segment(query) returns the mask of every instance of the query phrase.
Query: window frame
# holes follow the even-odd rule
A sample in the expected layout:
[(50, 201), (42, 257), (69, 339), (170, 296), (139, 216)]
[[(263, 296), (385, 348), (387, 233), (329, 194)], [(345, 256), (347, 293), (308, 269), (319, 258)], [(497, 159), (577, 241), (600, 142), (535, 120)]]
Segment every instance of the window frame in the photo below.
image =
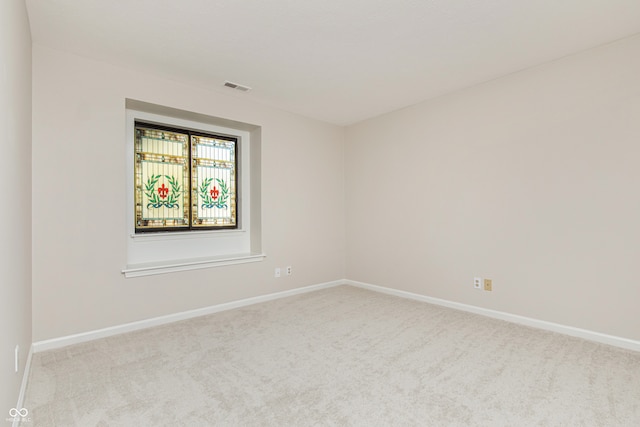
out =
[[(136, 131), (138, 127), (187, 135), (188, 139), (187, 160), (188, 181), (189, 187), (183, 192), (188, 195), (188, 222), (187, 226), (169, 227), (138, 227), (137, 220), (137, 212), (134, 212), (134, 230), (135, 234), (166, 232), (189, 232), (211, 230), (234, 230), (239, 228), (241, 205), (241, 200), (239, 196), (241, 188), (240, 169), (239, 165), (240, 151), (239, 137), (206, 131), (165, 124), (153, 123), (136, 119), (134, 123), (134, 177), (137, 172), (135, 157), (138, 154), (135, 150)], [(193, 157), (193, 141), (192, 136), (209, 138), (229, 141), (234, 143), (234, 173), (233, 182), (234, 194), (234, 206), (232, 210), (234, 219), (234, 225), (194, 225), (194, 209), (197, 209), (198, 200), (197, 189), (193, 188), (194, 171), (195, 165)], [(134, 210), (137, 210), (138, 198), (136, 194), (138, 190), (134, 181)]]

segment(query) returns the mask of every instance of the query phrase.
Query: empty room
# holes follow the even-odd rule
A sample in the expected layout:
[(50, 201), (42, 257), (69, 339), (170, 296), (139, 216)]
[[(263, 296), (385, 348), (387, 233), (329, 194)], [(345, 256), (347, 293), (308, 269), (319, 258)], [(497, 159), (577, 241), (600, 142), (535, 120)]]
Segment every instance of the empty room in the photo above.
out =
[(3, 0), (0, 4), (1, 180), (0, 419), (10, 426), (640, 426), (640, 3), (636, 0), (406, 0), (244, 1), (222, 0)]

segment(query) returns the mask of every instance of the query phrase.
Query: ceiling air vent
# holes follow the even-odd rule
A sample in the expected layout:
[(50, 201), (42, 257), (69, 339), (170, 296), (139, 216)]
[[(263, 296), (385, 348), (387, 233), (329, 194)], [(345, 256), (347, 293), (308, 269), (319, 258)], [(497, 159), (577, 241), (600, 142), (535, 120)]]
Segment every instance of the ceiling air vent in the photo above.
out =
[(247, 86), (245, 86), (235, 83), (229, 81), (225, 81), (224, 86), (235, 89), (241, 91), (246, 92), (250, 90), (251, 90), (251, 88)]

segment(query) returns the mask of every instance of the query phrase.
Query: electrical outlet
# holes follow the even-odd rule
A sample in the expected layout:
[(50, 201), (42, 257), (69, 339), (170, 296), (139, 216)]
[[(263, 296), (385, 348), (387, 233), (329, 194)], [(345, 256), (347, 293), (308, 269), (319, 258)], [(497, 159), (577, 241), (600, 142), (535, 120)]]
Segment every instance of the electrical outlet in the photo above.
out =
[(275, 278), (277, 278), (281, 277), (281, 269), (279, 268), (275, 268)]
[(484, 279), (484, 290), (487, 291), (492, 291), (492, 280), (490, 279)]
[(291, 266), (287, 266), (286, 269), (286, 274), (287, 276), (291, 276), (292, 274), (292, 268)]
[(482, 278), (478, 277), (475, 277), (474, 280), (473, 284), (475, 289), (477, 289), (481, 290), (482, 288)]

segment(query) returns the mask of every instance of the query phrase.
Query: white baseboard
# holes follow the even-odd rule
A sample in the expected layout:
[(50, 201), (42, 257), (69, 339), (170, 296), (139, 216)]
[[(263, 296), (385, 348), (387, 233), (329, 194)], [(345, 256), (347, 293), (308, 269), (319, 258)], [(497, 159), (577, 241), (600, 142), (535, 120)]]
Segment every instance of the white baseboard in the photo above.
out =
[(351, 280), (344, 280), (343, 283), (353, 286), (391, 295), (420, 301), (464, 311), (502, 320), (571, 336), (636, 351), (640, 351), (640, 341), (609, 335), (587, 330), (540, 320), (465, 304), (450, 301), (426, 296), (409, 292)]
[[(31, 345), (25, 365), (20, 389), (17, 403), (15, 408), (19, 410), (23, 409), (24, 401), (26, 390), (27, 384), (29, 377), (33, 351), (34, 346)], [(12, 423), (12, 427), (18, 427), (22, 418), (14, 418)], [(28, 419), (28, 413), (27, 415), (27, 421)]]
[(367, 289), (373, 291), (447, 307), (527, 326), (550, 331), (640, 352), (640, 341), (605, 334), (494, 310), (426, 296), (396, 289), (345, 279), (265, 295), (168, 315), (77, 334), (33, 343), (29, 355), (20, 396), (22, 400), (32, 354), (111, 336), (215, 313), (278, 299), (344, 284)]
[(188, 319), (269, 301), (340, 285), (345, 283), (344, 280), (333, 281), (255, 297), (230, 302), (188, 311), (148, 319), (81, 333), (37, 342), (33, 342), (32, 349), (34, 353), (50, 350), (120, 334)]

